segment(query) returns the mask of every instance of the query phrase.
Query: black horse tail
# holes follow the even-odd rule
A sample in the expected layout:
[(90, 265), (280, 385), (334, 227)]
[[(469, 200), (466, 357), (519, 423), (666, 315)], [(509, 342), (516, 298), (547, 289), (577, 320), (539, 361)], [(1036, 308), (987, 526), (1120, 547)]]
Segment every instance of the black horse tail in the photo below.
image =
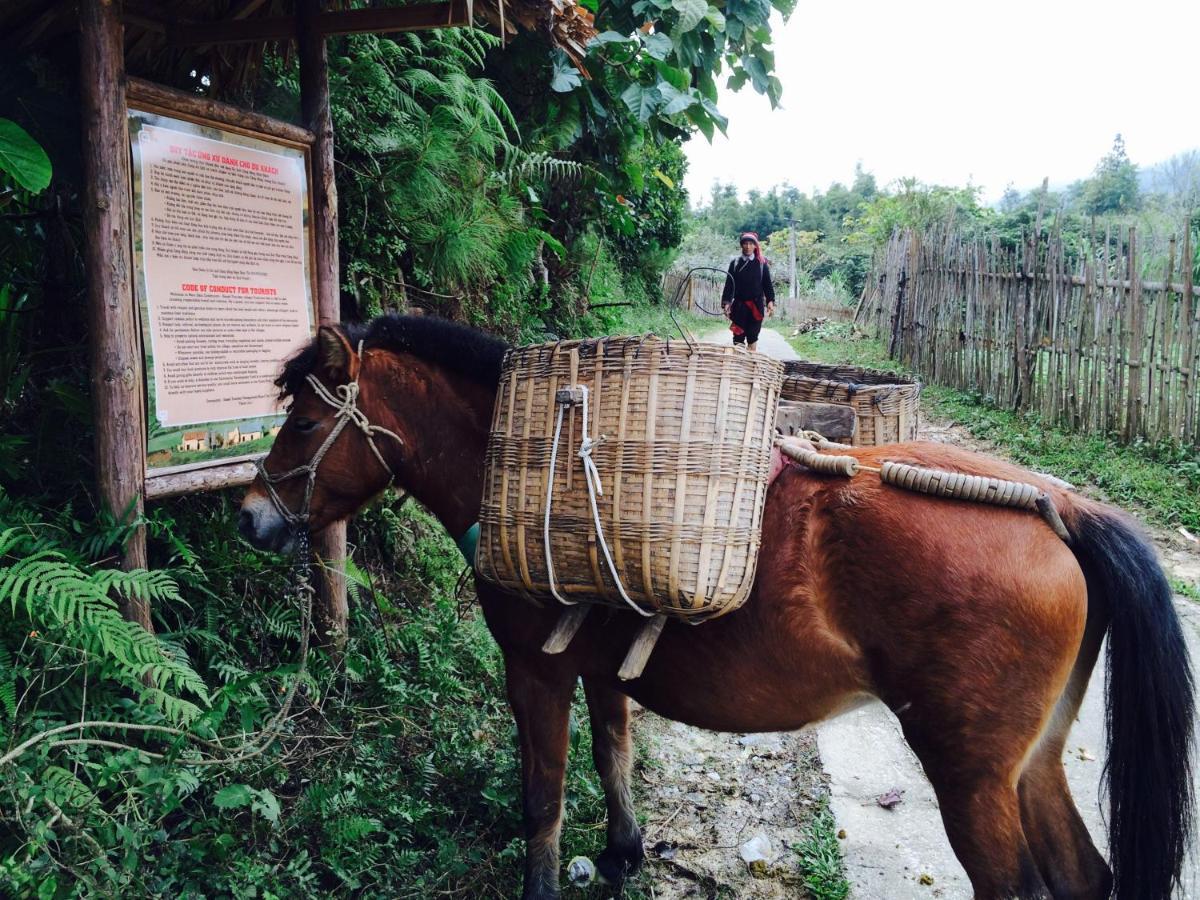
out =
[(1109, 801), (1108, 821), (1115, 899), (1125, 900), (1168, 900), (1178, 882), (1191, 835), (1194, 802), (1190, 763), (1193, 744), (1194, 681), (1187, 647), (1169, 586), (1151, 545), (1132, 523), (1114, 511), (1074, 499), (1066, 517), (1074, 551), (1084, 571), (1089, 591), (1090, 613), (1109, 616), (1106, 695), (1107, 756), (1103, 775)]

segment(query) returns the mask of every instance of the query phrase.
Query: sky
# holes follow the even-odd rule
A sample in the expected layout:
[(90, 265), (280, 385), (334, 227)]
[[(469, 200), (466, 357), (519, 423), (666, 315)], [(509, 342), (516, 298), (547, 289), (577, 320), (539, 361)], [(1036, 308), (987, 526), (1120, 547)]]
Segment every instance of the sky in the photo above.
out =
[(776, 71), (784, 86), (781, 108), (774, 109), (748, 86), (736, 94), (723, 89), (718, 105), (729, 118), (728, 137), (717, 136), (711, 145), (699, 134), (685, 145), (690, 164), (686, 182), (693, 204), (705, 202), (714, 180), (735, 184), (741, 194), (787, 182), (805, 192), (839, 181), (849, 184), (857, 161), (883, 185), (906, 175), (931, 183), (981, 186), (984, 202), (996, 202), (1009, 184), (1026, 191), (1048, 176), (1052, 185), (1064, 185), (1089, 175), (1120, 131), (1131, 159), (1144, 167), (1200, 145), (1200, 116), (1195, 107), (1197, 36), (1200, 32), (1200, 3), (1195, 0), (1144, 0), (1116, 3), (1100, 0), (1006, 0), (1002, 3), (935, 0), (800, 0), (788, 23), (774, 22)]

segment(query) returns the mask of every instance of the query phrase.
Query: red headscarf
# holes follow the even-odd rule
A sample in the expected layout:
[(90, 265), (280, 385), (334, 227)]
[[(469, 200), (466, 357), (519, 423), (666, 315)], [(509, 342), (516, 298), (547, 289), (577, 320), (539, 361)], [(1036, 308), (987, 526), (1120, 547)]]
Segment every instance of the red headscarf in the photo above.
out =
[(755, 232), (748, 231), (742, 234), (739, 240), (739, 244), (748, 240), (753, 242), (754, 246), (754, 256), (761, 265), (767, 262), (761, 251), (758, 236)]

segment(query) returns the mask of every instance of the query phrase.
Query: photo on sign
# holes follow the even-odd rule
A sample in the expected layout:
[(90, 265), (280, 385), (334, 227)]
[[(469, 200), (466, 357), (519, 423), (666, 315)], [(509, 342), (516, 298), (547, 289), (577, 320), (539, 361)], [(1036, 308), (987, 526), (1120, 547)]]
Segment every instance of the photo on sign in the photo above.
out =
[(251, 459), (267, 452), (285, 417), (273, 383), (283, 363), (313, 336), (314, 320), (306, 148), (277, 139), (252, 136), (216, 125), (130, 108), (135, 279), (145, 359), (147, 414), (147, 472), (155, 475)]

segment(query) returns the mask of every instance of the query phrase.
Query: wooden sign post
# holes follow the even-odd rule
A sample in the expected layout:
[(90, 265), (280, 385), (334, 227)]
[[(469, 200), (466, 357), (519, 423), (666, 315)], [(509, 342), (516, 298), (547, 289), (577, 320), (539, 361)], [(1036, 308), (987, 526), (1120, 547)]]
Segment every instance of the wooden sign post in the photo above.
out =
[[(317, 322), (324, 325), (339, 322), (338, 222), (326, 39), (333, 35), (419, 31), (468, 25), (481, 12), (506, 34), (515, 33), (514, 19), (530, 30), (548, 30), (552, 40), (581, 70), (588, 40), (596, 34), (591, 14), (571, 2), (550, 3), (476, 0), (458, 0), (326, 10), (323, 0), (296, 0), (293, 15), (274, 15), (259, 2), (246, 2), (221, 21), (196, 21), (197, 4), (166, 2), (123, 11), (121, 0), (78, 0), (85, 170), (84, 213), (91, 334), (91, 375), (96, 428), (96, 466), (102, 499), (115, 515), (140, 515), (144, 500), (250, 483), (255, 472), (249, 463), (182, 469), (147, 477), (147, 406), (144, 393), (147, 377), (134, 294), (136, 253), (131, 232), (131, 175), (127, 95), (168, 110), (187, 107), (196, 117), (219, 120), (251, 130), (288, 129), (303, 134), (311, 153), (310, 220), (314, 238), (311, 257)], [(186, 48), (294, 41), (298, 50), (303, 128), (140, 81), (126, 81), (123, 21), (136, 31), (131, 47), (154, 44), (170, 55)], [(345, 636), (347, 614), (345, 581), (346, 529), (344, 521), (328, 528), (312, 542), (321, 562), (317, 616), (320, 629), (338, 639)], [(67, 22), (72, 5), (60, 3), (24, 25), (32, 33)], [(138, 528), (126, 544), (123, 565), (130, 569), (147, 565), (144, 531)], [(124, 612), (150, 630), (150, 610), (144, 602), (134, 601)], [(203, 436), (184, 434), (179, 452), (195, 451)]]
[[(334, 138), (331, 114), (326, 39), (317, 29), (317, 18), (321, 12), (321, 0), (298, 0), (296, 7), (301, 114), (304, 122), (313, 135), (312, 154), (312, 217), (315, 235), (314, 259), (318, 315), (321, 326), (340, 322), (337, 190), (335, 178)], [(334, 634), (336, 644), (345, 636), (348, 612), (345, 572), (347, 527), (344, 520), (331, 525), (313, 538), (313, 547), (320, 563), (317, 612), (319, 629)]]
[[(131, 98), (141, 107), (163, 111), (309, 147), (312, 175), (308, 190), (313, 234), (311, 258), (317, 317), (321, 325), (339, 322), (337, 208), (325, 38), (313, 29), (320, 2), (302, 2), (298, 6), (303, 115), (311, 130), (126, 77), (119, 0), (81, 0), (80, 37), (84, 125), (86, 258), (91, 334), (91, 374), (96, 427), (96, 467), (101, 496), (114, 515), (140, 516), (146, 496), (159, 499), (196, 491), (246, 485), (255, 478), (253, 464), (242, 462), (147, 477), (147, 420), (145, 355), (135, 296), (132, 196), (128, 111)], [(337, 643), (345, 638), (348, 614), (345, 583), (346, 523), (340, 521), (313, 538), (320, 563), (317, 610), (319, 631)], [(125, 545), (122, 565), (128, 569), (147, 566), (145, 532), (139, 527)], [(124, 608), (126, 616), (153, 631), (149, 605), (137, 599)]]
[[(95, 424), (95, 459), (101, 498), (114, 515), (140, 516), (143, 508), (144, 460), (146, 441), (141, 348), (133, 301), (130, 207), (130, 162), (127, 133), (123, 33), (117, 0), (80, 0), (79, 9), (80, 26), (83, 154), (85, 169), (83, 208), (91, 354), (90, 371)], [(122, 564), (125, 569), (145, 568), (147, 561), (144, 529), (138, 528), (128, 538)], [(153, 631), (147, 602), (137, 599), (126, 601), (125, 616)]]

